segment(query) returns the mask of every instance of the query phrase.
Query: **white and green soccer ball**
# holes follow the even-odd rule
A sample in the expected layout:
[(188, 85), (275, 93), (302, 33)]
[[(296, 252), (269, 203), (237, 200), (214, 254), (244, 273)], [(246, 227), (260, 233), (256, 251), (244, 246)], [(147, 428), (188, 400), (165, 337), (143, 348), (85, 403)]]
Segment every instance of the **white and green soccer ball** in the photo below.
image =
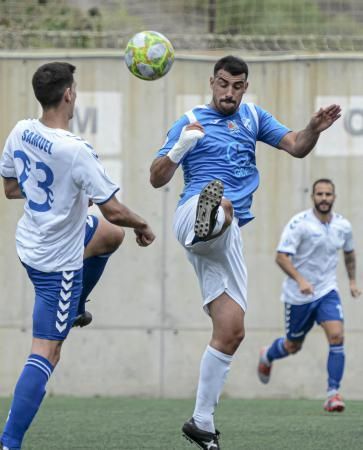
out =
[(133, 75), (144, 80), (156, 80), (162, 77), (168, 73), (172, 66), (174, 61), (174, 50), (172, 45), (168, 39), (161, 33), (153, 31), (144, 31), (136, 34), (130, 39), (125, 50), (125, 62), (128, 68)]

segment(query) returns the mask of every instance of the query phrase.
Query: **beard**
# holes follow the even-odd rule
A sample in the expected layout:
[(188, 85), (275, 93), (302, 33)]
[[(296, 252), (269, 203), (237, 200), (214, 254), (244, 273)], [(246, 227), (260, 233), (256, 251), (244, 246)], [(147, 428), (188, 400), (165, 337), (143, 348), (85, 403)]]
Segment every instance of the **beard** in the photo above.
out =
[(322, 214), (328, 214), (331, 212), (333, 205), (333, 203), (321, 202), (319, 203), (315, 203), (314, 206), (317, 211)]

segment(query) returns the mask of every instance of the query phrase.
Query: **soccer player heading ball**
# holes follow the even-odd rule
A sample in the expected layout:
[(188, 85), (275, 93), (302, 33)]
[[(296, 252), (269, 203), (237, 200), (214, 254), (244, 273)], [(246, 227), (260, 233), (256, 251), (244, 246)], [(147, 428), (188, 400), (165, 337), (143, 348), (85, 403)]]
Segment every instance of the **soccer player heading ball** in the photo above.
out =
[(182, 426), (183, 434), (202, 449), (214, 450), (220, 449), (219, 434), (214, 425), (213, 414), (221, 393), (235, 353), (244, 337), (244, 318), (247, 307), (247, 276), (240, 228), (254, 218), (250, 211), (252, 196), (258, 185), (259, 179), (255, 156), (256, 141), (261, 141), (301, 159), (312, 150), (322, 132), (332, 125), (340, 116), (340, 106), (334, 105), (322, 108), (312, 116), (306, 127), (298, 132), (291, 131), (262, 108), (251, 103), (241, 103), (244, 94), (248, 88), (248, 65), (242, 60), (233, 56), (226, 56), (215, 63), (213, 75), (210, 79), (212, 98), (209, 104), (196, 107), (184, 114), (169, 130), (166, 142), (151, 165), (151, 184), (156, 188), (167, 185), (180, 165), (184, 172), (185, 186), (174, 216), (174, 232), (181, 245), (186, 249), (188, 257), (194, 268), (201, 288), (204, 309), (211, 319), (213, 326), (212, 337), (202, 357), (195, 409), (191, 419)]

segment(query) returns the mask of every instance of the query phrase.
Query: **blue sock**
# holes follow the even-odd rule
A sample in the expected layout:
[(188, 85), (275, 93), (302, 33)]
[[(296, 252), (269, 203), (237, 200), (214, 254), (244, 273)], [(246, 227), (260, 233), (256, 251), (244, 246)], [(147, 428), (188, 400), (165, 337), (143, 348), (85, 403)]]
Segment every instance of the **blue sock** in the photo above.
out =
[(85, 259), (83, 265), (83, 283), (81, 295), (79, 302), (78, 310), (77, 314), (81, 314), (85, 312), (85, 304), (88, 296), (95, 286), (101, 277), (106, 265), (109, 258), (111, 254), (107, 254), (103, 255), (95, 256)]
[(12, 449), (20, 449), (24, 435), (38, 410), (45, 394), (45, 387), (53, 371), (53, 366), (47, 359), (39, 355), (31, 354), (28, 359), (20, 376), (16, 385), (12, 402), (8, 418), (4, 428), (3, 433), (0, 439), (3, 445)]
[(345, 360), (344, 347), (343, 343), (336, 345), (329, 345), (329, 352), (327, 364), (328, 378), (328, 391), (338, 390), (343, 376)]
[(285, 339), (284, 337), (280, 337), (275, 340), (269, 348), (266, 355), (267, 359), (271, 362), (276, 359), (280, 359), (285, 357), (289, 355), (283, 344)]

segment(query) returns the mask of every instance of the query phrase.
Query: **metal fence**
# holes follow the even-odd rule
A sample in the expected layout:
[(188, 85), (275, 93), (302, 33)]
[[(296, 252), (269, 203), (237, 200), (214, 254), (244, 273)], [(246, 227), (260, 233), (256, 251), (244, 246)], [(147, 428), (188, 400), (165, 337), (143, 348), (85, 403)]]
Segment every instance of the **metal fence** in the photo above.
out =
[(122, 48), (132, 34), (143, 29), (153, 29), (167, 34), (177, 49), (219, 49), (232, 48), (255, 51), (363, 51), (363, 0), (136, 0), (0, 0), (0, 48), (12, 49), (23, 48)]

